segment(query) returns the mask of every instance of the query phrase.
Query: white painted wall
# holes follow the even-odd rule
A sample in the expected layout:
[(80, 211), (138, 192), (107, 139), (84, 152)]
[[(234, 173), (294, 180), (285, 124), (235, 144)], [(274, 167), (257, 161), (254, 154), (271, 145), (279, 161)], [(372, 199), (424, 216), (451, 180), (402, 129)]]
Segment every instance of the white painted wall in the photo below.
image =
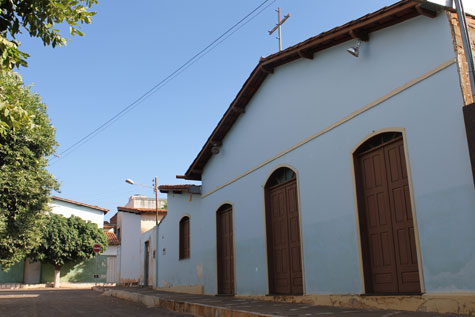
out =
[[(216, 294), (216, 244), (215, 211), (225, 202), (233, 203), (236, 289), (238, 294), (267, 294), (266, 246), (263, 186), (271, 173), (280, 166), (290, 166), (297, 171), (301, 216), (305, 288), (305, 294), (362, 293), (362, 285), (352, 167), (352, 152), (359, 143), (374, 131), (390, 128), (404, 129), (408, 151), (408, 167), (412, 175), (415, 210), (420, 242), (423, 280), (427, 292), (475, 291), (475, 232), (473, 228), (475, 199), (462, 113), (463, 104), (457, 68), (454, 64), (345, 123), (200, 200), (187, 201), (187, 195), (169, 195), (169, 214), (160, 227), (159, 250), (166, 249), (165, 254), (160, 253), (159, 273), (160, 285), (204, 284), (205, 293)], [(345, 50), (356, 41), (351, 41), (316, 54), (313, 60), (301, 59), (277, 68), (266, 80), (224, 140), (220, 153), (210, 159), (203, 173), (203, 195), (209, 192), (316, 133), (325, 129), (359, 109), (455, 57), (449, 25), (445, 13), (435, 18), (419, 17), (371, 34), (369, 43), (362, 43), (359, 59), (352, 57)], [(189, 214), (191, 222), (191, 260), (178, 261), (178, 222), (184, 214)], [(197, 277), (197, 267), (202, 267), (203, 276)]]
[(99, 228), (103, 228), (104, 216), (104, 212), (99, 210), (62, 201), (52, 199), (52, 203), (50, 203), (51, 211), (56, 214), (60, 214), (68, 218), (72, 215), (82, 218), (83, 220), (92, 222), (97, 224)]
[(121, 243), (120, 250), (120, 283), (133, 283), (140, 282), (140, 274), (141, 270), (140, 265), (140, 248), (138, 244), (141, 238), (141, 219), (140, 215), (124, 212), (118, 212), (117, 223), (117, 228), (120, 229), (120, 239)]
[[(142, 214), (141, 227), (141, 232), (144, 233), (152, 229), (156, 226), (156, 215), (154, 214)], [(159, 223), (163, 217), (163, 215), (159, 215)]]
[[(203, 263), (203, 258), (210, 258), (215, 255), (208, 252), (214, 252), (212, 239), (205, 239), (212, 230), (213, 226), (210, 219), (209, 215), (213, 214), (213, 210), (200, 210), (201, 199), (199, 195), (192, 195), (192, 200), (190, 203), (189, 194), (178, 194), (168, 193), (168, 209), (174, 212), (168, 212), (167, 216), (161, 222), (159, 228), (158, 251), (159, 265), (158, 269), (159, 283), (158, 287), (193, 286), (206, 284), (205, 276), (213, 273), (213, 263)], [(185, 216), (190, 217), (190, 258), (179, 260), (179, 222)], [(208, 269), (207, 273), (203, 272)]]
[(147, 285), (152, 287), (155, 283), (155, 260), (153, 256), (155, 248), (154, 243), (156, 237), (155, 234), (155, 230), (149, 230), (142, 234), (137, 246), (140, 250), (140, 279), (142, 284), (144, 284), (145, 278), (145, 242), (148, 241), (149, 243), (148, 271), (148, 281)]
[(120, 246), (116, 246), (116, 245), (111, 246), (109, 245), (106, 250), (102, 253), (101, 254), (101, 255), (108, 256), (117, 256), (119, 252), (119, 250), (118, 252)]
[[(129, 200), (125, 207), (136, 208), (148, 208), (152, 209), (156, 208), (156, 199), (145, 196), (139, 195), (132, 195), (134, 196), (130, 196)], [(159, 209), (164, 208), (166, 203), (166, 199), (163, 199), (159, 198), (158, 201), (158, 207)]]

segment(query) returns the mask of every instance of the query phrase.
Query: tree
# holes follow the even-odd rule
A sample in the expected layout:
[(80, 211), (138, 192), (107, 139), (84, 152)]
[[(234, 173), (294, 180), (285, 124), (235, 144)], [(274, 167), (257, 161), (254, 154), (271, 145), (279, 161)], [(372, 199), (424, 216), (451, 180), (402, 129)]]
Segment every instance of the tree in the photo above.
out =
[(105, 234), (95, 223), (87, 222), (78, 217), (74, 216), (67, 218), (61, 215), (51, 213), (47, 215), (40, 243), (36, 248), (34, 248), (29, 256), (34, 261), (38, 261), (51, 264), (55, 267), (55, 273), (54, 288), (59, 287), (60, 281), (60, 270), (63, 265), (69, 262), (77, 262), (93, 258), (95, 254), (93, 251), (93, 245), (97, 243), (103, 246), (103, 251), (107, 245), (107, 239)]
[(11, 72), (14, 67), (27, 66), (28, 54), (19, 50), (20, 43), (16, 39), (17, 35), (25, 31), (32, 37), (40, 38), (44, 45), (59, 46), (66, 44), (67, 40), (61, 35), (58, 25), (69, 25), (70, 34), (82, 36), (79, 24), (90, 23), (95, 12), (88, 11), (98, 0), (0, 0), (0, 264), (3, 270), (7, 270), (10, 266), (24, 258), (39, 241), (42, 218), (42, 213), (47, 210), (47, 204), (51, 190), (58, 189), (58, 184), (47, 170), (47, 157), (53, 154), (56, 144), (54, 139), (55, 133), (46, 114), (46, 106), (42, 104), (38, 95), (32, 94), (28, 88), (24, 86), (19, 75)]
[(31, 249), (39, 243), (41, 235), (42, 214), (47, 210), (50, 193), (52, 189), (58, 189), (58, 184), (53, 177), (46, 169), (48, 163), (47, 157), (53, 154), (56, 147), (55, 132), (46, 113), (46, 107), (41, 101), (39, 96), (31, 92), (29, 88), (24, 86), (19, 75), (8, 71), (0, 71), (0, 264), (3, 270), (7, 270), (13, 264), (24, 259)]
[(16, 40), (16, 36), (24, 29), (32, 37), (40, 38), (45, 46), (50, 45), (53, 47), (65, 45), (67, 41), (61, 34), (57, 26), (60, 24), (65, 23), (69, 25), (69, 30), (71, 35), (76, 35), (83, 36), (78, 23), (85, 24), (91, 23), (92, 17), (97, 13), (88, 11), (93, 5), (99, 2), (96, 0), (0, 0), (0, 68), (7, 69), (12, 69), (12, 67), (27, 66), (26, 58), (30, 56), (26, 53), (18, 49), (20, 43)]

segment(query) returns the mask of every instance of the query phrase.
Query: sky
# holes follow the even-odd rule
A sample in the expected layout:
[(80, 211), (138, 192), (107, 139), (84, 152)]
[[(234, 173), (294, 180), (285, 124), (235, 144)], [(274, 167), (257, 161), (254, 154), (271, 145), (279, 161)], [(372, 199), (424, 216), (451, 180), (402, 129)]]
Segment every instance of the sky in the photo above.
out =
[[(292, 14), (282, 27), (283, 48), (289, 47), (318, 34), (391, 4), (397, 0), (268, 0), (233, 33), (173, 78), (96, 136), (58, 158), (51, 157), (49, 170), (61, 183), (60, 191), (51, 194), (65, 198), (110, 209), (106, 219), (114, 215), (118, 206), (124, 206), (131, 195), (138, 194), (154, 197), (152, 188), (127, 184), (125, 178), (151, 187), (153, 178), (157, 176), (159, 185), (170, 184), (197, 183), (175, 178), (184, 174), (262, 56), (267, 56), (278, 51), (276, 33), (270, 36), (267, 31), (275, 26), (277, 19), (276, 8), (281, 7), (282, 15)], [(264, 2), (260, 0), (223, 1), (213, 0), (194, 1), (190, 0), (162, 1), (158, 0), (103, 0), (92, 9), (97, 12), (92, 24), (83, 26), (84, 37), (71, 37), (65, 28), (63, 35), (72, 40), (64, 47), (44, 47), (40, 40), (24, 36), (20, 37), (21, 49), (31, 55), (28, 67), (18, 70), (23, 79), (48, 107), (48, 114), (55, 129), (58, 143), (57, 153), (63, 152), (117, 114), (159, 83)]]

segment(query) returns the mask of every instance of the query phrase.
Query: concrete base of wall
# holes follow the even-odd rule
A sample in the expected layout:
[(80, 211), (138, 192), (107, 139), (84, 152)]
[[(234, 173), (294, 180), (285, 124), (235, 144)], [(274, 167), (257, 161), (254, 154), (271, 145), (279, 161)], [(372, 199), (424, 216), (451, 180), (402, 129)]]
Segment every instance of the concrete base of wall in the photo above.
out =
[(419, 312), (450, 313), (471, 315), (475, 313), (475, 293), (453, 293), (449, 294), (429, 294), (405, 296), (376, 296), (354, 295), (316, 295), (294, 296), (251, 296), (237, 295), (237, 297), (248, 299), (302, 303), (312, 305), (316, 305), (340, 307), (368, 309), (366, 308), (390, 310), (401, 310)]
[(180, 293), (193, 294), (200, 294), (198, 295), (204, 294), (204, 289), (203, 285), (190, 285), (188, 286), (172, 286), (168, 287), (154, 288), (156, 290), (163, 291)]
[(43, 288), (47, 287), (46, 284), (31, 284), (13, 283), (3, 283), (1, 284), (0, 285), (0, 289), (28, 289)]
[[(37, 284), (32, 284), (12, 283), (0, 283), (0, 289), (27, 289), (48, 288), (53, 287), (53, 283)], [(81, 289), (90, 289), (95, 286), (112, 287), (117, 285), (114, 283), (76, 283), (60, 282), (60, 288)]]

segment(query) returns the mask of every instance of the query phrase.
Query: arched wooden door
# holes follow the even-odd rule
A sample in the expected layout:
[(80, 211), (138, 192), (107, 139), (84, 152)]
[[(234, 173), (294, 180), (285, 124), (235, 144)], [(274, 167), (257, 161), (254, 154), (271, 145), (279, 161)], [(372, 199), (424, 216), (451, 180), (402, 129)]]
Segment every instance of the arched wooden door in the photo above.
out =
[(358, 206), (366, 293), (420, 293), (421, 289), (420, 285), (413, 218), (411, 205), (407, 171), (402, 134), (397, 132), (390, 132), (377, 135), (364, 143), (355, 153), (356, 180), (358, 197)]
[(217, 232), (217, 262), (218, 284), (218, 294), (225, 295), (234, 295), (235, 284), (234, 280), (234, 258), (233, 235), (233, 224), (232, 205), (226, 204), (219, 208), (216, 214)]
[(266, 219), (268, 268), (269, 290), (270, 294), (283, 295), (299, 295), (303, 294), (303, 287), (300, 232), (300, 225), (296, 177), (295, 173), (290, 168), (279, 168), (270, 177), (265, 187), (266, 197)]

